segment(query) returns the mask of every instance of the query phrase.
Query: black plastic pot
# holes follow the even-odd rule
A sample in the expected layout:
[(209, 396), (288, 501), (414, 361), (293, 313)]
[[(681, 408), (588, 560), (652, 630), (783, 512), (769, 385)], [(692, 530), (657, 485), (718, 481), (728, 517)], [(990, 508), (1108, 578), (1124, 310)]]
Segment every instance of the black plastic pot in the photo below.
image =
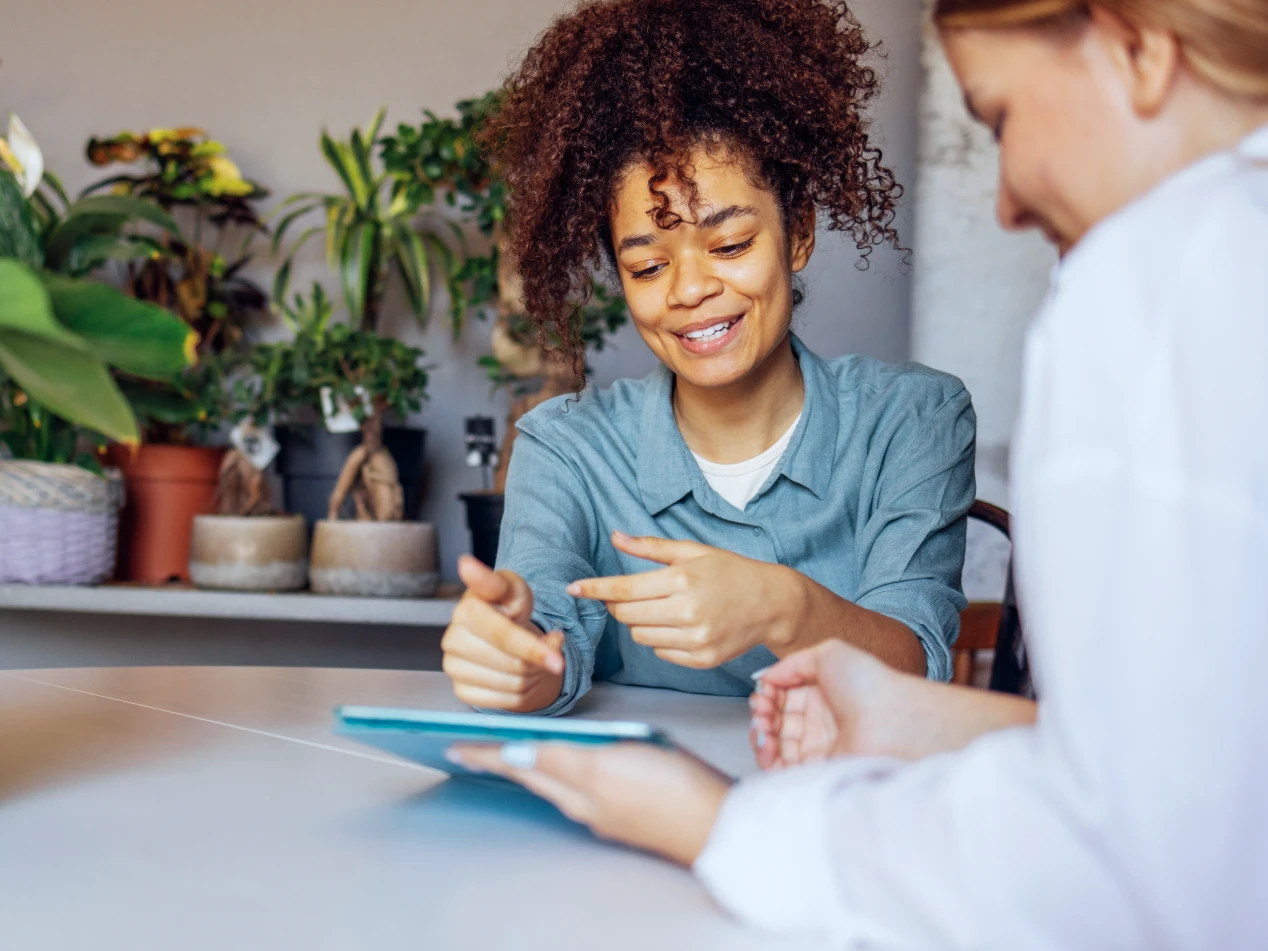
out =
[(467, 520), (472, 538), (472, 554), (482, 562), (491, 567), (495, 565), (498, 549), (499, 539), (504, 507), (504, 494), (486, 492), (463, 494), (459, 496), (467, 508)]
[[(362, 441), (360, 432), (331, 433), (321, 424), (278, 426), (277, 437), (280, 447), (277, 464), (283, 483), (285, 508), (287, 512), (303, 515), (310, 529), (315, 521), (326, 518), (329, 499), (348, 454)], [(419, 517), (424, 486), (424, 468), (425, 430), (388, 426), (384, 432), (384, 443), (396, 462), (405, 496), (405, 519), (414, 521)], [(348, 499), (342, 515), (353, 515), (352, 502)]]

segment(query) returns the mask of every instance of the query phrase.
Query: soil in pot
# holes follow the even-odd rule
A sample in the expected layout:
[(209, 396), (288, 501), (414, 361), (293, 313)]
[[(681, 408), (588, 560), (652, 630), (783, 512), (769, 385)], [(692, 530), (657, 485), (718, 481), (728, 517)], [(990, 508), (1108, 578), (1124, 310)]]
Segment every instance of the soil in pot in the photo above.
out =
[(307, 582), (307, 529), (302, 516), (294, 515), (240, 517), (219, 515), (203, 515), (195, 518), (191, 545), (189, 571), (193, 583), (206, 588), (259, 591), (288, 591), (303, 588)]
[[(281, 446), (276, 466), (283, 482), (284, 509), (304, 517), (310, 528), (327, 515), (327, 505), (343, 465), (352, 451), (362, 441), (360, 432), (331, 433), (321, 424), (278, 426), (277, 439)], [(424, 472), (425, 430), (402, 427), (385, 427), (384, 443), (397, 465), (405, 499), (405, 518), (415, 521), (419, 516), (425, 483)], [(350, 518), (352, 510), (350, 501), (341, 514)]]
[(465, 503), (467, 512), (467, 522), (471, 533), (472, 553), (478, 560), (491, 567), (495, 565), (498, 549), (500, 531), (504, 508), (504, 495), (500, 493), (486, 492), (460, 494), (460, 499)]
[(410, 522), (333, 521), (322, 519), (314, 527), (309, 577), (312, 591), (325, 594), (398, 598), (432, 597), (439, 583), (438, 561), (434, 526), (428, 523)]
[(133, 452), (121, 446), (112, 446), (108, 455), (110, 463), (122, 470), (126, 484), (126, 502), (120, 520), (119, 579), (147, 584), (160, 584), (173, 580), (188, 581), (189, 550), (194, 518), (211, 510), (224, 450), (199, 447), (143, 445)]

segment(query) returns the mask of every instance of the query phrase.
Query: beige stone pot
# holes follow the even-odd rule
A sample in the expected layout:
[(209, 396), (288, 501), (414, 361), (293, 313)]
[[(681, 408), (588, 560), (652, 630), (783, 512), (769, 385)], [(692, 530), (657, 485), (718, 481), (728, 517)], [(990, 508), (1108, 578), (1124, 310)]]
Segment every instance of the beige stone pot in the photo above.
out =
[(427, 523), (409, 522), (332, 521), (322, 520), (315, 523), (310, 568), (310, 582), (312, 591), (329, 594), (399, 598), (432, 597), (439, 583), (438, 561), (434, 526)]
[(303, 588), (307, 580), (307, 538), (304, 518), (298, 515), (238, 517), (215, 515), (205, 515), (194, 518), (189, 567), (191, 580), (199, 587), (238, 590), (267, 591), (288, 591)]

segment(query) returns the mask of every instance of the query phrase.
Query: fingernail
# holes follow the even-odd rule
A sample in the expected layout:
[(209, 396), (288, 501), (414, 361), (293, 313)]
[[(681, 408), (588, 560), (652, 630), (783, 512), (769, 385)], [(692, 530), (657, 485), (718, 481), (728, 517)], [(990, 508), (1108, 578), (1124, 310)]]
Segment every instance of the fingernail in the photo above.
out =
[(566, 589), (567, 593), (575, 597), (580, 596), (582, 592), (581, 584), (575, 582), (568, 585)]
[(467, 765), (459, 752), (452, 748), (447, 748), (444, 753), (444, 756), (446, 760), (457, 765), (466, 767)]
[(531, 769), (535, 767), (537, 758), (537, 751), (535, 746), (522, 743), (503, 744), (500, 751), (501, 759), (510, 767), (524, 769)]
[(617, 540), (626, 541), (631, 538), (625, 533), (621, 531), (617, 530), (612, 532), (612, 539)]
[(758, 731), (756, 735), (756, 745), (758, 749), (764, 748), (766, 741), (766, 734), (762, 731)]

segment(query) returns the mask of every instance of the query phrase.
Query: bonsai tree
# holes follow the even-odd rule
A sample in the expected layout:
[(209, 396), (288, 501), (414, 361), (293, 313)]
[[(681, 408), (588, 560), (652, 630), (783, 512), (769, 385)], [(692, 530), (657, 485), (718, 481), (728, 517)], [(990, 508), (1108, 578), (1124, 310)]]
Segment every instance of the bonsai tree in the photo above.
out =
[[(153, 129), (142, 135), (125, 132), (108, 139), (91, 139), (86, 148), (88, 160), (98, 166), (130, 166), (130, 171), (112, 175), (87, 188), (86, 195), (108, 189), (113, 196), (125, 196), (160, 210), (175, 224), (155, 238), (132, 233), (127, 242), (146, 251), (143, 257), (123, 252), (126, 287), (130, 293), (174, 312), (199, 334), (198, 356), (204, 357), (229, 351), (240, 343), (248, 317), (268, 304), (263, 290), (243, 275), (251, 259), (246, 251), (251, 239), (265, 229), (255, 205), (268, 194), (257, 184), (245, 179), (222, 145), (199, 128)], [(214, 361), (203, 371), (157, 386), (122, 377), (121, 381), (139, 415), (145, 420), (148, 441), (181, 444), (196, 441), (218, 425), (218, 378), (212, 371)], [(235, 233), (247, 230), (247, 240), (232, 257), (224, 249)]]
[(290, 343), (263, 343), (250, 352), (248, 375), (238, 383), (238, 396), (248, 418), (257, 425), (291, 419), (316, 409), (328, 418), (338, 414), (349, 414), (361, 430), (362, 442), (347, 458), (329, 502), (329, 518), (336, 518), (346, 499), (352, 499), (358, 520), (399, 521), (404, 516), (404, 499), (396, 464), (382, 443), (385, 418), (390, 412), (403, 416), (421, 409), (428, 381), (423, 351), (352, 325), (331, 322), (333, 308), (320, 284), (314, 284), (310, 296), (298, 295), (278, 308), (295, 337)]
[(13, 119), (6, 139), (0, 139), (0, 409), (4, 424), (0, 439), (14, 457), (56, 463), (75, 463), (96, 470), (100, 467), (86, 445), (107, 438), (134, 445), (140, 437), (135, 413), (110, 374), (111, 367), (150, 380), (170, 379), (196, 360), (197, 335), (166, 311), (77, 276), (132, 247), (123, 233), (124, 224), (139, 218), (167, 230), (175, 227), (160, 209), (123, 197), (86, 198), (71, 204), (57, 179), (44, 170), (42, 154), (21, 123)]
[[(540, 339), (525, 320), (520, 280), (505, 249), (506, 185), (481, 142), (482, 128), (500, 106), (501, 94), (495, 90), (482, 97), (457, 103), (457, 118), (441, 118), (427, 110), (420, 126), (399, 125), (396, 135), (382, 139), (383, 166), (396, 176), (400, 192), (417, 204), (433, 204), (440, 198), (475, 227), (487, 244), (484, 254), (468, 254), (454, 275), (454, 328), (460, 328), (464, 314), (471, 309), (484, 318), (491, 310), (496, 317), (491, 335), (492, 353), (479, 360), (493, 385), (512, 387), (513, 394), (493, 489), (500, 494), (504, 489), (518, 419), (541, 402), (583, 388), (585, 371), (580, 377), (571, 363), (560, 358), (558, 340)], [(597, 352), (629, 317), (623, 299), (607, 292), (597, 280), (581, 295), (574, 318), (581, 324), (581, 338)]]

